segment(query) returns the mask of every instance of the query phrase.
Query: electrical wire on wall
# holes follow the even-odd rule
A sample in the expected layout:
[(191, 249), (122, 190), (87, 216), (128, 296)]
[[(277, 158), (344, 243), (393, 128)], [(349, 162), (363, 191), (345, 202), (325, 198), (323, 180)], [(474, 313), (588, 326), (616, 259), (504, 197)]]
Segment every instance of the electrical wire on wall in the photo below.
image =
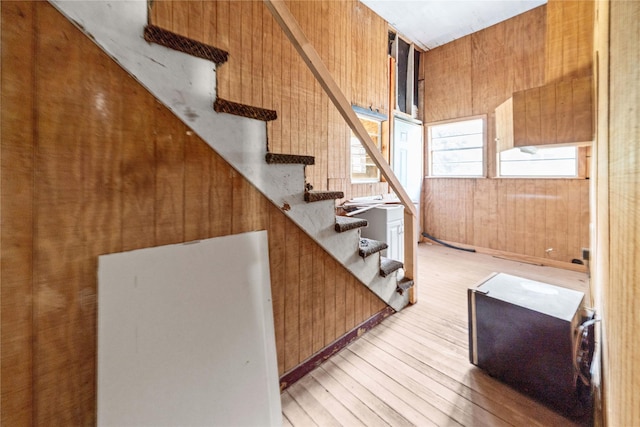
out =
[(476, 252), (476, 250), (471, 248), (464, 248), (452, 245), (442, 241), (432, 236), (425, 232), (422, 232), (422, 236), (423, 236), (439, 244), (453, 249), (465, 251), (470, 252)]

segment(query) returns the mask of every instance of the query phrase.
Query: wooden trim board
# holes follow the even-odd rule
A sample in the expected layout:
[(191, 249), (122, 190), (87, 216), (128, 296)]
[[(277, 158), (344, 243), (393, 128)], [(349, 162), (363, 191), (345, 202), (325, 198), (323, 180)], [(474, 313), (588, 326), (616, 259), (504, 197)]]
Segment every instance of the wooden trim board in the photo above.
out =
[[(467, 249), (472, 249), (479, 253), (490, 255), (494, 256), (494, 257), (536, 265), (554, 267), (579, 272), (588, 272), (588, 265), (570, 263), (561, 261), (530, 256), (504, 251), (452, 242), (444, 240), (440, 240), (443, 242), (455, 246)], [(426, 240), (431, 241), (431, 240), (425, 237)]]
[(388, 306), (367, 320), (358, 325), (345, 334), (305, 361), (280, 377), (280, 390), (283, 391), (320, 365), (332, 356), (358, 338), (363, 334), (372, 329), (396, 311)]

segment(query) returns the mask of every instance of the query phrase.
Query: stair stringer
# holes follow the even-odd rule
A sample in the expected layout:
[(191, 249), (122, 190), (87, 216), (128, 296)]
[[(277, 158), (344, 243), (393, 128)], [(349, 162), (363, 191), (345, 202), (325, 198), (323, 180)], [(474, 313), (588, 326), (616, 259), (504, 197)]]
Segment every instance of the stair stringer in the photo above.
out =
[(147, 23), (147, 0), (77, 1), (49, 0), (51, 4), (79, 28), (198, 135), (295, 223), (372, 291), (393, 308), (398, 311), (408, 304), (408, 293), (401, 295), (396, 292), (396, 274), (384, 278), (379, 275), (379, 253), (364, 259), (358, 256), (359, 230), (338, 233), (334, 230), (335, 218), (335, 202), (331, 200), (311, 203), (304, 202), (304, 167), (300, 165), (270, 165), (265, 162), (267, 131), (265, 122), (215, 112), (212, 107), (216, 94), (215, 63), (180, 53), (164, 47), (146, 42), (143, 38), (144, 27)]

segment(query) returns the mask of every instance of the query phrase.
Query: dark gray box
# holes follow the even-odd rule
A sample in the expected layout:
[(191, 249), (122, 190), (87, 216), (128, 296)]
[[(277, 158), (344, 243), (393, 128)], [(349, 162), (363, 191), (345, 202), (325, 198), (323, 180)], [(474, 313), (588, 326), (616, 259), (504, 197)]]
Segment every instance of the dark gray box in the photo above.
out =
[(495, 273), (474, 288), (468, 289), (469, 341), (469, 356), (472, 363), (498, 379), (570, 416), (580, 416), (584, 411), (585, 403), (581, 397), (582, 393), (579, 389), (577, 371), (574, 367), (576, 328), (582, 321), (584, 293), (503, 273)]

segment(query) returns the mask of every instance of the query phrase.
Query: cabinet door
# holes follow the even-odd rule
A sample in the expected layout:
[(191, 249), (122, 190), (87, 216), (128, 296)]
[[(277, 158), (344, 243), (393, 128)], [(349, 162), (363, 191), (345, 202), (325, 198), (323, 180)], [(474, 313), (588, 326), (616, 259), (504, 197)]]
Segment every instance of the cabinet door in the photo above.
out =
[(404, 227), (402, 218), (388, 222), (387, 227), (387, 242), (389, 247), (387, 251), (387, 257), (393, 259), (404, 262)]

